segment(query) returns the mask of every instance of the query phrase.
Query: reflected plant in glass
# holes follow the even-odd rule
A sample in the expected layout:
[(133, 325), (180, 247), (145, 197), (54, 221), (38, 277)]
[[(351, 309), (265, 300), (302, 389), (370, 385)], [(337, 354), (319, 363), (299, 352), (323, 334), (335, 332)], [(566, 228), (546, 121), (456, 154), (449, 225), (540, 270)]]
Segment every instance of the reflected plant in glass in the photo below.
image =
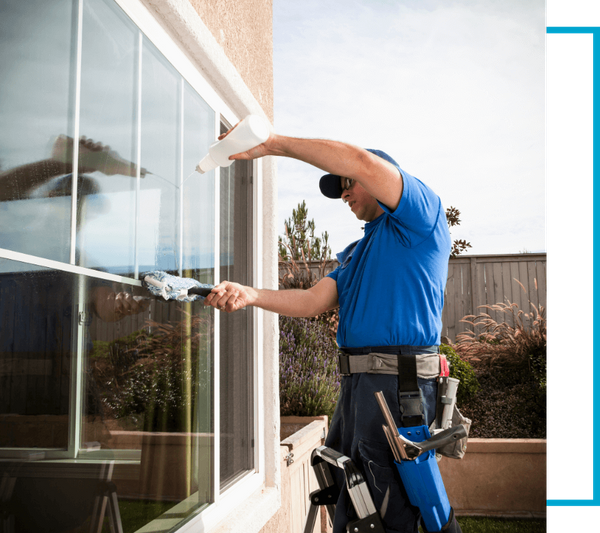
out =
[(162, 323), (147, 320), (147, 327), (110, 343), (95, 342), (91, 358), (93, 378), (99, 391), (105, 417), (121, 421), (123, 427), (151, 432), (156, 431), (168, 432), (189, 431), (196, 393), (203, 397), (209, 384), (208, 370), (199, 371), (199, 354), (206, 344), (206, 338), (209, 333), (208, 318), (180, 309), (181, 321)]

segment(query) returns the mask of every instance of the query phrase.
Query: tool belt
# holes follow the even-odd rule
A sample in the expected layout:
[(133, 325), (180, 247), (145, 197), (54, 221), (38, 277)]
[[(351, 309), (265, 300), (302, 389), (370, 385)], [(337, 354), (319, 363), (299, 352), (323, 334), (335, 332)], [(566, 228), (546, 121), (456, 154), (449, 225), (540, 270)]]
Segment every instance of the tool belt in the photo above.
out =
[(439, 454), (454, 458), (462, 458), (465, 452), (471, 421), (463, 416), (456, 406), (456, 393), (459, 380), (450, 378), (446, 358), (438, 353), (418, 353), (420, 348), (422, 352), (430, 351), (433, 347), (390, 346), (386, 347), (347, 348), (340, 349), (339, 358), (340, 375), (347, 376), (358, 373), (398, 375), (398, 398), (400, 410), (400, 420), (402, 427), (411, 427), (425, 425), (425, 415), (422, 394), (419, 388), (417, 378), (428, 379), (438, 379), (438, 394), (435, 419), (429, 428), (433, 433), (436, 429), (440, 431), (461, 424), (465, 427), (468, 436), (437, 450)]
[[(365, 355), (348, 355), (345, 353), (339, 353), (339, 367), (341, 375), (349, 375), (357, 373), (382, 374), (398, 375), (398, 355), (372, 352)], [(435, 353), (416, 354), (417, 376), (423, 379), (432, 379), (437, 378), (440, 374), (441, 367), (440, 362), (440, 355)]]
[(381, 347), (342, 348), (339, 355), (340, 375), (349, 375), (355, 373), (391, 374), (398, 376), (398, 396), (401, 424), (404, 428), (425, 425), (425, 413), (422, 396), (418, 383), (417, 378), (434, 379), (440, 375), (440, 357), (437, 346), (379, 346)]

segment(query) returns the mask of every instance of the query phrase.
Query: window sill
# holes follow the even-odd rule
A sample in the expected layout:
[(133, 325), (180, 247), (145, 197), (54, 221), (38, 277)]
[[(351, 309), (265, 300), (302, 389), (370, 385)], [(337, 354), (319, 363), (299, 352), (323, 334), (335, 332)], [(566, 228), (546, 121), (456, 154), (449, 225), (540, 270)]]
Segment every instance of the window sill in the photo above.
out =
[(258, 490), (228, 514), (227, 518), (218, 523), (214, 529), (211, 529), (211, 533), (238, 533), (243, 530), (246, 533), (258, 533), (262, 528), (281, 506), (281, 494), (279, 490), (271, 487), (272, 488), (262, 488)]
[[(178, 529), (178, 533), (196, 532), (225, 533), (238, 533), (242, 531), (246, 533), (258, 533), (268, 521), (279, 509), (281, 505), (281, 493), (280, 489), (272, 487), (267, 488), (262, 485), (245, 498), (240, 497), (237, 490), (230, 491), (226, 496), (222, 497), (218, 505), (206, 508), (197, 519), (193, 519)], [(251, 481), (253, 476), (246, 481)]]

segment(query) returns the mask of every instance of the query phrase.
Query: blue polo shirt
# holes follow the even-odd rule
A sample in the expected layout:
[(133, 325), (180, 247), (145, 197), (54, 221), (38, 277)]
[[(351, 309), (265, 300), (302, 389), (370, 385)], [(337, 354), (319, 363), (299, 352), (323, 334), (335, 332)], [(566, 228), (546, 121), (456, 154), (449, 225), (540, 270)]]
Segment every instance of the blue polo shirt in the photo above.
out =
[(418, 346), (439, 344), (442, 324), (442, 312), (451, 243), (445, 212), (440, 199), (432, 190), (416, 178), (399, 169), (403, 178), (403, 194), (397, 209), (393, 212), (380, 203), (385, 212), (376, 219), (366, 224), (363, 238), (350, 245), (336, 257), (341, 265), (329, 275), (337, 284), (340, 319), (337, 334), (337, 342), (340, 347), (352, 347), (406, 345)]

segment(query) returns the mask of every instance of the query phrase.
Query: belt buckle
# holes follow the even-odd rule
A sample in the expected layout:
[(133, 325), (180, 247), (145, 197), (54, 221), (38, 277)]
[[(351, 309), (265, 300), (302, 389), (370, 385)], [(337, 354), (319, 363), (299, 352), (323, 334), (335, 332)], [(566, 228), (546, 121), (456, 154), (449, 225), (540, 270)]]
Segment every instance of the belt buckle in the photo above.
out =
[(338, 359), (340, 375), (343, 376), (349, 376), (352, 374), (350, 373), (349, 356), (347, 355), (342, 353), (338, 353)]
[(416, 391), (398, 391), (398, 397), (400, 408), (400, 419), (403, 427), (408, 427), (420, 425), (425, 425), (425, 417), (422, 392), (418, 390)]

